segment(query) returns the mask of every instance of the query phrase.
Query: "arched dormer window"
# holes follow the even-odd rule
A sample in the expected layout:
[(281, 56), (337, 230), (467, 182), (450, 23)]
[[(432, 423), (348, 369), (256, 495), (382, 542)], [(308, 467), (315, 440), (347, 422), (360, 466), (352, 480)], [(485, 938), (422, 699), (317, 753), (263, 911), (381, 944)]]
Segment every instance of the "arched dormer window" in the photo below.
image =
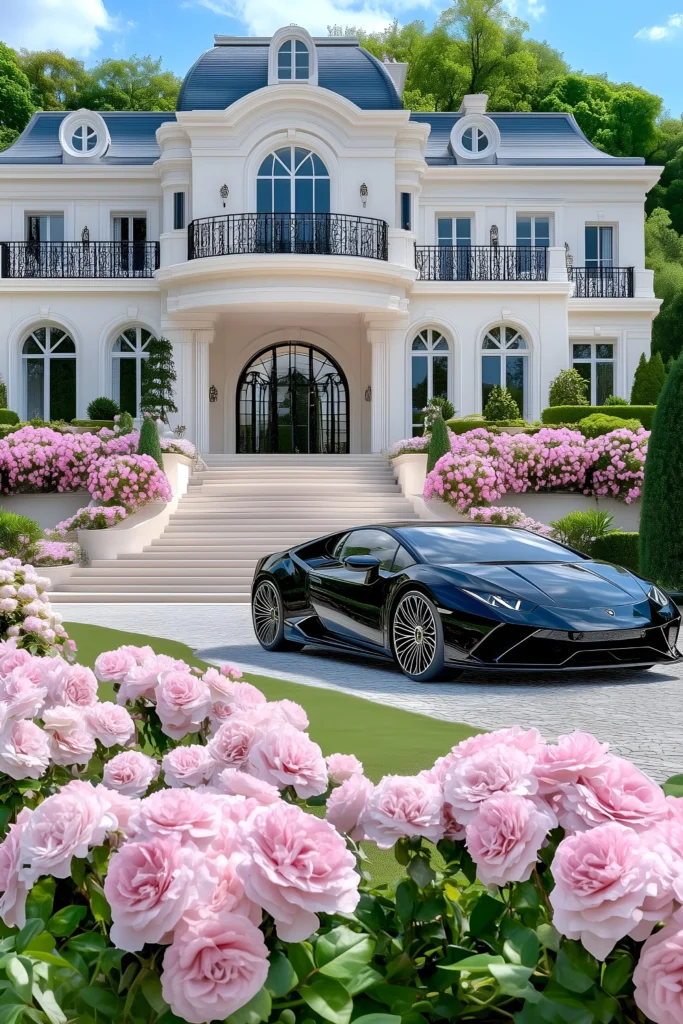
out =
[(318, 84), (318, 68), (316, 47), (309, 33), (304, 29), (294, 24), (280, 29), (273, 36), (270, 43), (268, 73), (268, 85), (296, 83)]
[(111, 141), (107, 126), (102, 116), (98, 112), (81, 109), (66, 115), (62, 120), (59, 131), (59, 139), (65, 158), (67, 162), (77, 162), (85, 159), (91, 162), (99, 160), (107, 151)]

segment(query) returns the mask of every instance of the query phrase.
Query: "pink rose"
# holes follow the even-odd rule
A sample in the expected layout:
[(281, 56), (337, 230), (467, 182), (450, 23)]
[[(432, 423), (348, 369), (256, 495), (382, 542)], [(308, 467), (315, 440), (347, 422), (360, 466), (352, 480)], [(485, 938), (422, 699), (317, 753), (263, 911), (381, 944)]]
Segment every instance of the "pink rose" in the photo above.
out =
[(231, 699), (234, 686), (234, 681), (222, 673), (214, 667), (210, 667), (203, 675), (202, 678), (209, 688), (211, 698), (212, 702), (221, 701), (229, 701)]
[(479, 734), (469, 737), (453, 747), (450, 753), (454, 759), (468, 757), (500, 744), (509, 745), (525, 753), (535, 756), (545, 743), (542, 737), (536, 729), (523, 730), (518, 725), (512, 727)]
[(19, 872), (21, 861), (21, 835), (32, 812), (25, 808), (20, 813), (16, 823), (10, 825), (4, 841), (0, 845), (0, 919), (9, 927), (23, 928), (26, 922), (25, 905), (32, 883), (27, 884), (20, 879)]
[(76, 664), (70, 665), (64, 663), (66, 667), (55, 676), (53, 684), (50, 688), (49, 694), (53, 703), (59, 705), (71, 705), (84, 708), (97, 703), (98, 697), (97, 681), (95, 675), (89, 668)]
[(304, 799), (324, 793), (328, 787), (327, 769), (320, 747), (305, 734), (290, 725), (283, 725), (269, 730), (254, 743), (249, 752), (247, 770), (258, 778), (282, 788), (292, 785), (298, 797)]
[(172, 669), (161, 673), (155, 690), (157, 705), (157, 713), (162, 725), (162, 731), (175, 739), (182, 739), (187, 733), (199, 731), (203, 722), (209, 714), (211, 707), (209, 688), (203, 681), (187, 670)]
[(533, 801), (511, 794), (499, 794), (484, 802), (466, 828), (467, 848), (477, 867), (477, 876), (486, 885), (505, 885), (511, 882), (520, 882), (529, 879), (537, 859), (538, 852), (545, 841), (548, 832), (557, 826), (557, 819), (550, 809), (537, 806)]
[(50, 759), (50, 746), (47, 734), (30, 720), (10, 721), (0, 734), (0, 770), (16, 780), (31, 778), (38, 779), (48, 770)]
[(561, 786), (579, 781), (580, 777), (589, 778), (599, 773), (609, 761), (609, 744), (600, 744), (592, 734), (575, 731), (570, 734), (560, 736), (556, 745), (547, 745), (539, 749), (533, 771), (539, 781), (539, 789), (542, 794), (555, 792)]
[(611, 756), (599, 773), (590, 777), (582, 777), (578, 783), (564, 787), (560, 795), (557, 811), (560, 823), (565, 829), (575, 831), (585, 830), (610, 821), (619, 822), (637, 830), (643, 830), (669, 816), (669, 809), (662, 789), (627, 760)]
[(166, 655), (155, 655), (150, 647), (137, 648), (130, 646), (126, 646), (121, 649), (132, 655), (136, 663), (128, 672), (122, 682), (117, 695), (117, 703), (122, 704), (129, 702), (133, 703), (140, 698), (153, 698), (161, 673), (176, 670), (184, 672), (189, 671), (189, 666), (184, 662)]
[(167, 836), (183, 842), (192, 841), (199, 849), (205, 849), (219, 832), (221, 821), (221, 800), (226, 798), (185, 788), (162, 790), (152, 794), (143, 800), (131, 820), (132, 834), (139, 839), (152, 839), (157, 836)]
[(156, 760), (138, 751), (133, 751), (120, 752), (105, 764), (103, 774), (103, 784), (108, 788), (128, 797), (138, 797), (146, 793), (149, 786), (159, 775), (159, 767)]
[(403, 836), (422, 836), (435, 842), (443, 837), (442, 803), (443, 799), (441, 787), (418, 776), (387, 775), (380, 781), (371, 794), (359, 824), (367, 839), (375, 842), (380, 849), (389, 849)]
[(127, 834), (128, 832), (130, 818), (139, 804), (139, 800), (128, 796), (109, 788), (102, 784), (96, 784), (95, 789), (96, 793), (104, 799), (109, 806), (109, 811), (116, 819), (117, 825), (116, 830)]
[(212, 786), (220, 792), (232, 796), (242, 796), (256, 800), (260, 804), (267, 805), (277, 802), (281, 799), (279, 790), (274, 786), (234, 768), (227, 768), (212, 777)]
[(172, 750), (163, 757), (162, 763), (166, 784), (172, 788), (178, 788), (184, 786), (194, 787), (200, 785), (210, 777), (215, 768), (215, 763), (210, 756), (207, 746), (196, 745), (180, 746)]
[(344, 841), (329, 823), (303, 811), (299, 807), (280, 801), (269, 806), (257, 808), (240, 826), (247, 858), (237, 866), (248, 898), (271, 914), (275, 921), (278, 935), (283, 941), (298, 942), (308, 938), (319, 926), (318, 912), (352, 914), (359, 900), (358, 885), (359, 877), (355, 870), (355, 857), (347, 849)]
[(683, 923), (675, 920), (647, 940), (642, 948), (639, 960), (633, 975), (635, 1003), (647, 1019), (655, 1024), (679, 1024), (683, 1018)]
[(285, 722), (290, 725), (301, 731), (305, 731), (309, 725), (309, 719), (303, 707), (297, 703), (284, 698), (280, 700), (268, 702), (265, 706), (264, 709), (270, 719), (274, 719)]
[(38, 717), (47, 696), (47, 689), (31, 677), (30, 666), (18, 666), (9, 674), (0, 679), (0, 701), (8, 703), (8, 715), (14, 719)]
[(49, 735), (50, 759), (60, 766), (69, 766), (88, 763), (95, 752), (96, 746), (95, 739), (84, 725), (84, 709), (74, 705), (61, 705), (46, 710), (42, 713), (44, 730)]
[(612, 822), (567, 837), (559, 844), (552, 865), (555, 886), (549, 896), (554, 912), (553, 921), (559, 932), (569, 938), (578, 940), (598, 959), (604, 960), (619, 940), (630, 933), (643, 919), (642, 905), (648, 894), (656, 894), (656, 865), (639, 835), (624, 825)]
[(104, 652), (98, 656), (95, 662), (95, 674), (101, 682), (122, 682), (130, 670), (136, 666), (136, 659), (132, 653), (121, 646), (116, 650)]
[(88, 728), (95, 738), (108, 748), (118, 745), (125, 745), (135, 740), (136, 732), (135, 723), (126, 709), (116, 704), (109, 702), (103, 702), (94, 705), (86, 710), (85, 721)]
[(235, 713), (221, 726), (209, 742), (207, 746), (208, 754), (214, 765), (214, 769), (218, 771), (226, 767), (236, 767), (241, 768), (245, 766), (256, 735), (256, 729), (253, 723), (244, 717), (238, 717)]
[[(111, 939), (116, 946), (129, 952), (141, 950), (146, 943), (161, 943), (171, 941), (173, 931), (186, 910), (202, 896), (206, 899), (210, 890), (208, 874), (202, 867), (203, 858), (197, 849), (190, 845), (182, 846), (172, 837), (158, 836), (148, 842), (128, 842), (112, 857), (104, 885), (104, 891), (112, 911)], [(204, 892), (200, 895), (199, 890), (203, 884)]]
[(374, 789), (373, 783), (361, 774), (352, 774), (339, 786), (334, 789), (328, 798), (326, 810), (326, 818), (337, 831), (343, 834), (347, 834), (353, 839), (357, 841), (363, 838), (363, 830), (359, 823)]
[(267, 703), (265, 695), (256, 687), (249, 683), (245, 682), (233, 682), (231, 690), (230, 702), (234, 712), (246, 712), (256, 710), (260, 708)]
[(458, 820), (466, 825), (476, 814), (481, 803), (500, 792), (521, 796), (530, 796), (537, 792), (538, 782), (533, 773), (535, 758), (515, 746), (499, 743), (457, 760), (446, 770), (444, 786), (444, 798), (451, 806)]
[(163, 997), (175, 1014), (191, 1024), (203, 1024), (207, 1021), (222, 1020), (246, 1004), (264, 985), (269, 970), (268, 953), (261, 931), (243, 916), (224, 912), (220, 916), (184, 920), (176, 930), (173, 943), (165, 952), (161, 980)]
[(90, 783), (75, 779), (55, 794), (46, 798), (32, 813), (21, 835), (21, 863), (19, 874), (21, 881), (31, 884), (43, 874), (52, 875), (57, 878), (68, 878), (73, 857), (84, 858), (91, 847), (102, 845), (108, 832), (117, 829), (117, 821), (104, 797), (100, 795)]
[(325, 758), (330, 779), (336, 783), (342, 783), (353, 776), (363, 774), (363, 765), (353, 754), (347, 754), (335, 753)]
[(239, 852), (227, 853), (210, 847), (207, 852), (205, 864), (210, 877), (213, 888), (209, 901), (196, 909), (200, 917), (213, 917), (227, 912), (241, 915), (247, 918), (256, 926), (260, 925), (263, 915), (261, 908), (246, 898), (244, 887), (237, 871), (237, 865), (242, 857)]

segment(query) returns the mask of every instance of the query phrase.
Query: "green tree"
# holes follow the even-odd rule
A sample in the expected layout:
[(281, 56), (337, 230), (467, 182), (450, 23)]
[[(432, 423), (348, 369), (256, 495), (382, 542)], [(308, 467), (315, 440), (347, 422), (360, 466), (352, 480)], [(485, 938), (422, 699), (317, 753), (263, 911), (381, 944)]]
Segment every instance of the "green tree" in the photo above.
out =
[(83, 107), (94, 110), (126, 110), (169, 111), (175, 109), (181, 80), (171, 72), (162, 69), (161, 58), (155, 60), (149, 56), (140, 57), (134, 55), (128, 59), (104, 59), (87, 72), (87, 80), (68, 104), (73, 109)]
[(143, 420), (140, 431), (137, 453), (141, 455), (148, 455), (155, 459), (160, 469), (163, 471), (163, 461), (158, 429), (155, 421), (150, 415), (146, 415)]
[(683, 356), (679, 356), (668, 375), (654, 415), (646, 462), (641, 509), (640, 532), (640, 565), (643, 575), (670, 589), (683, 590)]
[(441, 457), (450, 451), (450, 441), (447, 426), (441, 415), (436, 416), (431, 425), (431, 432), (428, 450), (427, 472), (431, 472)]
[(589, 386), (588, 381), (574, 368), (562, 370), (550, 383), (549, 396), (549, 406), (588, 405), (587, 393)]
[(679, 291), (674, 297), (664, 304), (655, 318), (652, 327), (652, 351), (660, 353), (664, 362), (668, 362), (672, 358), (677, 359), (683, 348), (683, 291)]
[(157, 339), (152, 339), (148, 346), (149, 358), (142, 363), (141, 394), (140, 409), (166, 421), (168, 414), (178, 412), (173, 400), (175, 392), (173, 386), (177, 379), (173, 358), (172, 344), (164, 337)]
[(644, 353), (642, 353), (634, 378), (630, 399), (631, 405), (652, 405), (656, 404), (666, 379), (666, 372), (660, 352), (656, 352), (651, 355), (649, 361)]
[(79, 98), (88, 81), (88, 75), (82, 61), (65, 56), (60, 50), (32, 51), (21, 49), (18, 58), (19, 65), (30, 82), (32, 100), (37, 108), (46, 110), (77, 109), (81, 104)]
[(646, 219), (645, 226), (646, 267), (655, 271), (654, 284), (655, 295), (667, 302), (683, 289), (683, 240), (671, 225), (671, 216), (665, 208), (659, 207), (654, 209)]
[(34, 111), (29, 80), (20, 67), (15, 51), (0, 42), (0, 150), (10, 145), (18, 136), (25, 127)]

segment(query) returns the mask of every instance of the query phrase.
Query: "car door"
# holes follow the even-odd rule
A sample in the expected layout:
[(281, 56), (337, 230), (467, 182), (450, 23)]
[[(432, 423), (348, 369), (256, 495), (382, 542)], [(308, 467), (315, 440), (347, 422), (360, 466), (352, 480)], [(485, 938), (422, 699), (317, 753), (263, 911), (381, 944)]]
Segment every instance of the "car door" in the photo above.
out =
[[(313, 570), (309, 573), (309, 596), (316, 613), (328, 631), (341, 639), (366, 645), (383, 647), (382, 608), (398, 541), (385, 530), (375, 528), (352, 531), (341, 540), (335, 551), (336, 565)], [(351, 555), (362, 555), (377, 558), (380, 564), (378, 572), (366, 573), (346, 568), (343, 560)]]

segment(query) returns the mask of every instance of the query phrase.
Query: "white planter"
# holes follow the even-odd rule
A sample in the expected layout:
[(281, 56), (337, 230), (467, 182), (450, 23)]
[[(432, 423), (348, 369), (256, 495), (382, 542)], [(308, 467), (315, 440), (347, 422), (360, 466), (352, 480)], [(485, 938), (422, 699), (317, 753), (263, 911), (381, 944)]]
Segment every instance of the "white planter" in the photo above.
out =
[(90, 494), (86, 491), (81, 492), (0, 495), (0, 507), (4, 511), (8, 511), (27, 516), (38, 522), (43, 529), (51, 529), (58, 523), (69, 517), (90, 503)]
[(405, 496), (417, 495), (422, 496), (426, 477), (428, 454), (419, 452), (400, 455), (392, 460), (392, 467), (396, 478)]
[(56, 590), (62, 583), (66, 582), (79, 566), (77, 563), (68, 565), (54, 566), (37, 566), (36, 571), (40, 576), (50, 580), (49, 592)]
[[(524, 494), (509, 493), (492, 503), (494, 505), (520, 508), (526, 515), (546, 525), (563, 517), (573, 511), (584, 511), (592, 508), (601, 511), (608, 511), (614, 518), (613, 527), (628, 532), (637, 532), (639, 528), (640, 508), (640, 501), (627, 505), (612, 498), (601, 497), (597, 498), (577, 493), (545, 493), (532, 492)], [(470, 518), (459, 514), (451, 504), (438, 498), (423, 502), (424, 508), (429, 512), (428, 518), (450, 521), (462, 521)]]

